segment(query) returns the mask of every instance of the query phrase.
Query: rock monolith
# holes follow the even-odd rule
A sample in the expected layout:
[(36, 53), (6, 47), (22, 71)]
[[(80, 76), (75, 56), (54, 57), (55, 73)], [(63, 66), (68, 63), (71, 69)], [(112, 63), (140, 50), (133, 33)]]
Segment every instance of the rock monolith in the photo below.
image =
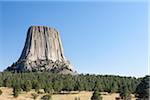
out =
[(12, 71), (22, 72), (27, 71), (45, 71), (56, 72), (66, 74), (70, 73), (71, 75), (73, 72), (72, 67), (69, 61), (65, 58), (62, 45), (60, 38), (60, 36), (57, 30), (53, 28), (50, 28), (46, 26), (30, 26), (28, 30), (24, 48), (23, 49), (22, 53), (19, 59), (16, 63), (14, 63), (9, 67), (5, 70)]

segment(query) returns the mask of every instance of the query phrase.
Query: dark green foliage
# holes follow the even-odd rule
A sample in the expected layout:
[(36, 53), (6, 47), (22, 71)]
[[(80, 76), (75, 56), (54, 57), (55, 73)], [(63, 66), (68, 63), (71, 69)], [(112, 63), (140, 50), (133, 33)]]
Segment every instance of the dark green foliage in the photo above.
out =
[(98, 91), (102, 92), (103, 90), (103, 88), (102, 83), (101, 83), (97, 81), (95, 84), (94, 91)]
[(21, 88), (22, 86), (23, 91), (29, 92), (32, 88), (32, 85), (30, 80), (26, 80), (22, 85)]
[(1, 89), (0, 91), (0, 95), (3, 93)]
[(19, 84), (15, 84), (13, 87), (13, 93), (14, 97), (18, 97), (20, 92), (21, 92), (21, 88)]
[(84, 90), (84, 86), (82, 82), (78, 81), (76, 81), (74, 89), (75, 90), (81, 91)]
[(63, 85), (62, 81), (58, 82), (60, 81), (54, 81), (53, 85), (54, 91), (59, 92), (62, 90), (63, 86)]
[[(4, 86), (3, 85), (3, 80), (1, 78), (0, 81), (0, 87)], [(0, 74), (0, 78), (2, 77), (2, 74)]]
[(51, 95), (49, 94), (47, 95), (43, 95), (45, 96), (41, 97), (41, 100), (51, 100)]
[(147, 76), (143, 78), (138, 86), (137, 85), (136, 91), (137, 97), (145, 100), (147, 99), (148, 100), (148, 98), (150, 98), (149, 92), (150, 90), (150, 82), (149, 84), (150, 80), (150, 76)]
[(75, 76), (69, 75), (65, 75), (53, 73), (46, 72), (40, 73), (36, 72), (22, 73), (17, 73), (4, 72), (0, 73), (0, 84), (5, 87), (14, 87), (17, 83), (19, 86), (24, 91), (30, 91), (31, 89), (35, 89), (35, 91), (39, 91), (38, 90), (43, 88), (46, 93), (50, 93), (54, 91), (56, 94), (56, 92), (65, 91), (70, 91), (74, 90), (81, 91), (83, 90), (88, 91), (110, 92), (111, 93), (116, 92), (120, 92), (122, 88), (123, 84), (125, 84), (127, 89), (130, 93), (134, 93), (137, 91), (135, 91), (138, 84), (140, 83), (141, 79), (140, 77), (139, 79), (132, 77), (125, 77), (110, 75), (93, 75), (85, 74), (87, 75), (80, 74)]
[(63, 90), (66, 91), (73, 91), (74, 89), (74, 85), (75, 83), (72, 76), (70, 75), (69, 74), (63, 82)]
[(91, 99), (92, 100), (102, 100), (102, 98), (99, 92), (98, 91), (94, 91), (92, 96)]
[(120, 90), (120, 97), (124, 100), (131, 100), (131, 94), (126, 85), (122, 86), (122, 88)]
[(113, 93), (119, 92), (118, 91), (118, 86), (117, 82), (114, 81), (111, 85), (110, 88), (110, 92)]
[(3, 83), (5, 87), (11, 87), (11, 82), (12, 84), (11, 79), (7, 78), (6, 78)]
[(37, 80), (34, 80), (32, 83), (32, 88), (35, 89), (36, 93), (40, 88), (41, 90), (41, 87)]
[(44, 88), (44, 92), (47, 93), (51, 93), (53, 89), (52, 86), (52, 84), (48, 83), (50, 84), (46, 84)]

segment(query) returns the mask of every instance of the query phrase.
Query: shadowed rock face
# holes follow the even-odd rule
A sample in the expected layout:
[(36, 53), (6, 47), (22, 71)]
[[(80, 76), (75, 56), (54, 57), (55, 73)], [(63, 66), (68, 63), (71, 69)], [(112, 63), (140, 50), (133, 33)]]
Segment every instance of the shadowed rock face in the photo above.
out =
[(59, 34), (55, 29), (44, 26), (32, 26), (28, 29), (27, 36), (24, 48), (20, 57), (19, 60), (10, 67), (7, 68), (7, 70), (12, 71), (49, 71), (61, 73), (67, 74), (68, 73), (72, 73), (72, 68), (69, 62), (69, 61), (66, 60), (64, 55), (62, 46), (61, 41), (59, 35)]

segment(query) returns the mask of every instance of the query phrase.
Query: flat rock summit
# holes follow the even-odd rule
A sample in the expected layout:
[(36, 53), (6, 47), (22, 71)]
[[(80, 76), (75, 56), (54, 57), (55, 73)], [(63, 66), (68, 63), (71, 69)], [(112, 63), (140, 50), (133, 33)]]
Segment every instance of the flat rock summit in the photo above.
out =
[(26, 40), (22, 53), (20, 57), (16, 63), (14, 63), (6, 69), (7, 71), (20, 72), (33, 71), (31, 72), (38, 71), (46, 71), (59, 73), (66, 74), (72, 74), (73, 72), (72, 67), (69, 61), (65, 58), (64, 54), (63, 49), (58, 31), (57, 32), (54, 28), (50, 28), (46, 26), (32, 26), (28, 28)]

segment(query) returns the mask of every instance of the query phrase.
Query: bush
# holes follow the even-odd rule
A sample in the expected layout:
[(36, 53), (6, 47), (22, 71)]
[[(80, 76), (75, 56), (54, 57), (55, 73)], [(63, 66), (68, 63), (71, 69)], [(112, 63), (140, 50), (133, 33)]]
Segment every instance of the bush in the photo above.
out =
[(43, 95), (45, 96), (41, 97), (41, 100), (51, 100), (51, 95)]
[(1, 89), (0, 91), (0, 95), (3, 93)]
[(147, 76), (143, 78), (139, 84), (136, 89), (136, 94), (138, 98), (142, 99), (146, 99), (150, 98), (149, 92), (150, 88), (150, 76)]
[(126, 85), (122, 86), (122, 87), (120, 91), (120, 95), (121, 99), (126, 100), (131, 100), (131, 94)]
[(91, 99), (92, 100), (102, 100), (102, 98), (99, 92), (98, 91), (94, 91), (92, 96)]
[(30, 94), (34, 97), (32, 98), (35, 99), (38, 97), (38, 94), (34, 93)]
[(19, 85), (17, 85), (13, 87), (13, 93), (14, 97), (18, 97), (20, 92), (21, 92), (21, 89)]
[(47, 93), (51, 93), (52, 91), (53, 90), (51, 85), (46, 85), (44, 88), (44, 92)]
[(38, 90), (41, 89), (40, 82), (39, 84), (37, 80), (34, 80), (32, 83), (32, 88), (35, 89), (36, 92), (40, 91)]
[(25, 84), (22, 84), (22, 87), (23, 91), (29, 92), (32, 88), (32, 85), (30, 80), (28, 80), (23, 83)]

